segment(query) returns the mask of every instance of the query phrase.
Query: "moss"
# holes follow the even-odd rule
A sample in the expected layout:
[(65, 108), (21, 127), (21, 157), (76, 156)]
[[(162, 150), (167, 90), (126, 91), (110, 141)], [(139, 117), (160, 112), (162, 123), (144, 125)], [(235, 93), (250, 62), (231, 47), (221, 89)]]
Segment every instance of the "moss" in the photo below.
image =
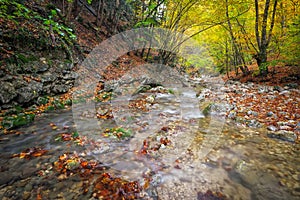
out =
[(30, 114), (20, 113), (18, 114), (13, 116), (5, 117), (3, 121), (2, 122), (2, 126), (6, 129), (13, 129), (30, 123), (34, 120), (35, 116), (35, 114)]

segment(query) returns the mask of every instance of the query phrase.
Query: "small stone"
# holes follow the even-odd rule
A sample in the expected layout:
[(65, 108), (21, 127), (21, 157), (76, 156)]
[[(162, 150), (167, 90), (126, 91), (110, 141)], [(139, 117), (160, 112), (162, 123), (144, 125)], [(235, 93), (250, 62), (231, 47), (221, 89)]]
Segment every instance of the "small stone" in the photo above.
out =
[(24, 191), (23, 195), (23, 199), (26, 200), (30, 198), (31, 194), (31, 192), (25, 191)]
[(274, 86), (274, 90), (278, 91), (279, 92), (283, 91), (283, 88), (279, 86)]
[(282, 130), (292, 130), (292, 127), (285, 125), (284, 126), (280, 126), (279, 129)]
[(236, 117), (236, 112), (234, 111), (230, 111), (229, 115), (228, 113), (228, 118), (233, 119)]
[(291, 176), (293, 177), (292, 178), (297, 181), (300, 181), (300, 176), (296, 174), (295, 174)]
[(59, 180), (64, 180), (68, 177), (64, 174), (61, 174), (56, 178)]
[(258, 113), (254, 111), (252, 113), (253, 116), (257, 117), (258, 115)]
[(277, 127), (276, 127), (272, 125), (271, 125), (267, 127), (267, 129), (274, 132), (278, 130)]
[(287, 90), (283, 90), (283, 91), (278, 94), (281, 95), (289, 95), (290, 93), (291, 92)]
[(294, 144), (295, 140), (296, 142), (297, 136), (294, 132), (291, 131), (281, 130), (275, 133), (268, 133), (267, 136), (271, 138), (274, 138), (289, 142), (293, 142)]
[(275, 114), (271, 111), (267, 113), (267, 117), (270, 117), (274, 115)]

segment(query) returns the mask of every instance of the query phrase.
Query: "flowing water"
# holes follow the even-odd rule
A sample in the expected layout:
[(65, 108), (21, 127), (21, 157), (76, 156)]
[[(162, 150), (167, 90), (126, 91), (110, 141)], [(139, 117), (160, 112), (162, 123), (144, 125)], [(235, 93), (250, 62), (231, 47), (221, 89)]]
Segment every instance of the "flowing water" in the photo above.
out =
[[(113, 102), (114, 108), (114, 114), (118, 116), (119, 121), (112, 119), (97, 120), (103, 129), (121, 125), (134, 131), (130, 139), (120, 140), (103, 138), (98, 130), (90, 130), (85, 133), (78, 132), (85, 140), (85, 145), (81, 146), (71, 141), (57, 141), (59, 134), (75, 132), (75, 128), (72, 110), (61, 110), (54, 112), (42, 114), (31, 124), (17, 130), (22, 133), (18, 135), (0, 135), (1, 164), (0, 173), (0, 195), (1, 199), (53, 199), (94, 199), (92, 189), (84, 193), (82, 188), (86, 183), (86, 179), (76, 175), (65, 177), (55, 171), (54, 163), (66, 152), (72, 153), (87, 160), (95, 160), (101, 162), (108, 172), (128, 180), (137, 180), (141, 185), (145, 185), (145, 176), (150, 177), (150, 182), (141, 195), (141, 199), (197, 199), (200, 193), (204, 193), (208, 190), (222, 193), (229, 199), (300, 199), (300, 167), (299, 144), (291, 143), (269, 138), (265, 129), (254, 129), (238, 126), (232, 122), (218, 117), (204, 116), (195, 102), (197, 101), (193, 92), (182, 93), (183, 101), (169, 94), (157, 93), (155, 103), (150, 103), (150, 111), (132, 111), (130, 117), (131, 121), (126, 123), (120, 119), (130, 119), (123, 116), (127, 111), (122, 109), (121, 102)], [(27, 159), (12, 156), (32, 147), (39, 147), (48, 151), (44, 155)], [(160, 143), (159, 150), (148, 150), (147, 155), (135, 153), (143, 148), (145, 139), (151, 144)], [(167, 138), (171, 143), (161, 144), (161, 138)]]

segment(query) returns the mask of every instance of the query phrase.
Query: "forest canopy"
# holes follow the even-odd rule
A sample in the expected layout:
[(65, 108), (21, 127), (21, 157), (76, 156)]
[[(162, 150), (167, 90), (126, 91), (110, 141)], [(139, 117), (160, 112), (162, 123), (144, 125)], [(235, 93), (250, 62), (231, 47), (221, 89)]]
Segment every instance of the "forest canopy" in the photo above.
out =
[[(41, 14), (26, 7), (26, 3), (31, 2), (22, 0), (14, 1), (0, 0), (1, 11), (0, 17), (9, 19), (16, 22), (22, 18), (33, 18), (43, 21), (43, 29), (51, 32), (61, 38), (64, 43), (69, 44), (71, 40), (77, 38), (72, 29), (68, 27), (68, 21), (75, 20), (83, 20), (80, 16), (83, 12), (89, 12), (95, 19), (95, 25), (100, 32), (105, 29), (112, 35), (132, 28), (151, 27), (163, 28), (184, 34), (196, 40), (209, 51), (205, 56), (213, 59), (206, 61), (202, 58), (192, 56), (184, 60), (177, 57), (173, 53), (161, 51), (153, 53), (151, 47), (135, 53), (148, 61), (155, 53), (163, 63), (176, 62), (187, 66), (213, 68), (222, 73), (235, 70), (237, 74), (240, 70), (245, 75), (250, 73), (248, 66), (256, 63), (259, 68), (256, 74), (265, 75), (269, 72), (269, 68), (278, 64), (283, 65), (298, 66), (300, 62), (300, 52), (299, 48), (300, 38), (300, 3), (295, 0), (223, 0), (214, 0), (210, 1), (198, 0), (87, 0), (64, 0), (60, 1), (54, 0), (47, 4), (48, 13)], [(179, 45), (185, 41), (178, 41)]]

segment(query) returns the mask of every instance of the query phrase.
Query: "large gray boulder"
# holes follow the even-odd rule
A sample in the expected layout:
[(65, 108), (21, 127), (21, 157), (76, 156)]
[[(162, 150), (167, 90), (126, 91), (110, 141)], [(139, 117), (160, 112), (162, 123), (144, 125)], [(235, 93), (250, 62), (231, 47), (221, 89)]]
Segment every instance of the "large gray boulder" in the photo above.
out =
[(17, 94), (13, 84), (8, 82), (2, 82), (0, 85), (0, 104), (4, 104), (8, 103), (17, 96)]
[(42, 91), (43, 87), (42, 83), (40, 83), (35, 81), (31, 81), (28, 85), (27, 87), (23, 87), (17, 90), (17, 96), (18, 94), (17, 101), (18, 103), (23, 104), (27, 103), (33, 100), (39, 96)]

